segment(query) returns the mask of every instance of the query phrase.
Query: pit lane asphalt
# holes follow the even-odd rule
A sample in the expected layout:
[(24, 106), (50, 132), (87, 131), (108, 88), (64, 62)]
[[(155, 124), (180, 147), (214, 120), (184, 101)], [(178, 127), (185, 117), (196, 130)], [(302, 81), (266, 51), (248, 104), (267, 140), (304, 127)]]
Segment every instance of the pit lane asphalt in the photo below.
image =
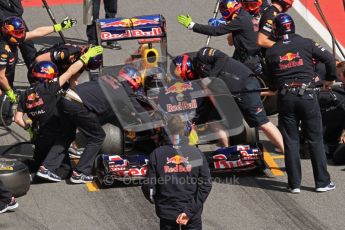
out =
[[(267, 178), (260, 174), (249, 173), (215, 179), (211, 193), (204, 207), (204, 229), (344, 229), (345, 224), (344, 173), (345, 166), (334, 166), (330, 163), (329, 168), (332, 178), (336, 183), (337, 189), (331, 192), (320, 194), (313, 192), (314, 185), (310, 160), (302, 160), (303, 173), (302, 190), (301, 194), (295, 195), (286, 192), (286, 176)], [(65, 182), (53, 184), (49, 183), (32, 185), (30, 190), (26, 196), (18, 198), (19, 208), (13, 213), (7, 213), (0, 215), (0, 229), (90, 229), (158, 229), (158, 220), (155, 215), (154, 207), (145, 200), (138, 186), (122, 186), (90, 192), (85, 185), (71, 185)], [(147, 14), (160, 13), (167, 17), (168, 27), (168, 46), (170, 55), (175, 55), (188, 51), (196, 51), (205, 44), (206, 36), (200, 35), (187, 30), (176, 23), (175, 16), (181, 13), (189, 13), (195, 22), (206, 22), (213, 12), (215, 1), (201, 0), (192, 0), (188, 1), (178, 0), (129, 0), (119, 2), (119, 16), (131, 16)], [(66, 15), (79, 18), (79, 27), (64, 33), (70, 42), (85, 42), (85, 28), (82, 24), (82, 5), (65, 5), (51, 7), (57, 19), (61, 19)], [(25, 9), (25, 18), (30, 28), (51, 23), (44, 9), (37, 7)], [(12, 127), (15, 132), (5, 134), (5, 130), (0, 129), (0, 143), (4, 147), (28, 138), (27, 134), (13, 124)], [(314, 39), (324, 45), (322, 41), (316, 34), (292, 9), (290, 12), (296, 21), (297, 32)], [(105, 65), (118, 64), (126, 57), (119, 52), (106, 50), (105, 57)], [(211, 39), (211, 46), (231, 53), (226, 44), (226, 36)], [(36, 40), (37, 47), (53, 45), (58, 41), (58, 37), (54, 35), (49, 37)], [(26, 79), (26, 67), (17, 67), (16, 85), (25, 85)], [(131, 53), (138, 47), (133, 43), (129, 46), (122, 42), (124, 53)], [(273, 151), (272, 146), (264, 144), (274, 158), (280, 156)], [(283, 171), (284, 164), (282, 159), (274, 159)], [(18, 148), (16, 154), (24, 154), (31, 151)]]

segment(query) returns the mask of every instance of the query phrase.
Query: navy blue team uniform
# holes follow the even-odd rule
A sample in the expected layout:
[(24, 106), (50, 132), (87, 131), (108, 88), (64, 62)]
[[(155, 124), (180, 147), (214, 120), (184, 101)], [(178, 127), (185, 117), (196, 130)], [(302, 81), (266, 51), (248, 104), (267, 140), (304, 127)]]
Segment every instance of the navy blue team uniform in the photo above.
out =
[[(151, 153), (149, 163), (147, 174), (147, 180), (143, 184), (142, 188), (145, 196), (150, 202), (154, 202), (156, 207), (156, 212), (160, 220), (160, 229), (180, 229), (176, 221), (178, 215), (184, 212), (190, 219), (185, 227), (183, 225), (181, 229), (200, 230), (202, 226), (201, 214), (203, 209), (203, 205), (209, 194), (212, 186), (210, 172), (207, 161), (203, 153), (197, 147), (188, 145), (188, 138), (183, 137), (178, 145), (168, 145), (162, 146), (156, 149)], [(163, 184), (158, 182), (163, 180)]]
[[(195, 62), (196, 68), (202, 68), (202, 77), (217, 77), (224, 81), (226, 85), (233, 94), (237, 92), (249, 90), (259, 90), (260, 85), (253, 72), (242, 63), (231, 58), (224, 53), (216, 49), (207, 47), (198, 51)], [(258, 127), (269, 122), (264, 109), (260, 96), (260, 92), (253, 92), (249, 93), (237, 93), (235, 99), (246, 121), (250, 127)]]
[[(306, 137), (310, 150), (316, 188), (324, 188), (330, 185), (330, 176), (327, 170), (327, 165), (322, 136), (322, 126), (320, 109), (315, 91), (310, 87), (315, 75), (314, 67), (312, 58), (314, 58), (322, 62), (326, 65), (327, 74), (325, 80), (332, 81), (336, 79), (336, 72), (335, 61), (331, 54), (319, 45), (310, 39), (304, 38), (298, 35), (294, 34), (294, 25), (291, 17), (285, 14), (281, 14), (275, 19), (278, 24), (280, 19), (285, 23), (289, 23), (290, 26), (282, 27), (286, 29), (288, 35), (285, 35), (285, 31), (281, 32), (281, 36), (274, 46), (266, 50), (266, 59), (267, 67), (271, 77), (272, 89), (278, 89), (278, 97), (279, 127), (283, 136), (285, 148), (285, 161), (289, 187), (292, 189), (299, 189), (301, 184), (301, 168), (299, 150), (300, 146), (299, 133), (299, 124), (302, 122), (303, 133)], [(320, 189), (323, 191), (329, 191)]]
[(7, 42), (1, 39), (0, 42), (0, 68), (6, 68), (6, 77), (8, 80), (9, 84), (13, 89), (13, 85), (15, 74), (15, 67), (17, 60), (17, 47), (9, 45)]
[[(65, 147), (68, 147), (75, 138), (76, 128), (86, 137), (87, 141), (85, 148), (78, 164), (75, 169), (76, 172), (81, 173), (87, 176), (91, 176), (94, 160), (102, 146), (102, 144), (105, 138), (105, 133), (101, 126), (104, 124), (110, 122), (118, 125), (118, 121), (116, 116), (109, 101), (114, 101), (118, 106), (124, 96), (120, 93), (124, 91), (115, 90), (120, 86), (115, 86), (115, 82), (111, 83), (113, 78), (104, 76), (97, 81), (92, 81), (77, 85), (73, 92), (80, 97), (80, 101), (68, 96), (68, 91), (66, 96), (62, 98), (58, 105), (59, 110), (63, 121), (64, 138)], [(51, 161), (58, 165), (59, 161), (54, 161), (53, 158), (57, 159), (60, 149), (54, 151), (57, 155), (51, 154)], [(132, 118), (131, 114), (127, 114), (126, 116), (122, 116), (128, 119), (128, 123), (138, 121)], [(142, 108), (137, 101), (131, 99), (131, 103), (136, 108)], [(123, 109), (126, 114), (126, 106), (125, 104), (118, 107), (119, 110)], [(105, 95), (104, 89), (109, 94)], [(59, 146), (54, 146), (54, 148), (59, 148)], [(132, 90), (128, 88), (124, 88), (127, 90)]]
[(267, 7), (262, 13), (259, 24), (259, 31), (269, 37), (270, 37), (270, 39), (274, 40), (272, 33), (273, 27), (272, 29), (273, 23), (273, 21), (275, 18), (280, 12), (275, 6), (271, 5)]
[(252, 16), (248, 12), (241, 8), (238, 15), (232, 20), (227, 22), (227, 24), (221, 24), (217, 27), (195, 23), (192, 28), (194, 32), (212, 36), (219, 36), (227, 34), (232, 33), (233, 41), (235, 49), (233, 56), (233, 58), (243, 63), (245, 63), (260, 53), (260, 48), (256, 45), (257, 37), (257, 32), (254, 31), (253, 27)]
[(339, 138), (345, 128), (345, 89), (342, 87), (336, 87), (329, 91), (321, 91), (319, 94), (319, 102), (321, 110), (323, 129), (323, 137), (326, 153), (330, 157), (333, 159), (334, 163), (339, 164), (345, 164), (345, 152), (343, 148), (344, 144), (339, 144)]
[[(0, 1), (0, 22), (7, 18), (8, 17), (14, 16), (22, 18), (23, 12), (24, 12), (21, 0), (7, 0), (3, 1)], [(36, 50), (32, 41), (30, 40), (24, 42), (18, 45), (21, 52), (26, 65), (28, 67), (33, 63), (35, 56)], [(14, 54), (18, 55), (17, 54), (17, 49), (16, 47), (14, 51), (13, 49)], [(26, 31), (28, 32), (29, 30), (27, 26), (25, 24)], [(14, 72), (13, 75), (14, 77)]]
[(42, 164), (47, 168), (56, 173), (63, 178), (67, 177), (71, 168), (67, 152), (61, 151), (59, 156), (64, 163), (61, 167), (61, 163), (54, 167), (49, 166), (49, 161), (45, 160), (52, 146), (57, 143), (58, 137), (64, 135), (61, 128), (62, 125), (59, 116), (57, 108), (57, 103), (59, 99), (58, 93), (61, 89), (57, 78), (56, 78), (48, 82), (34, 84), (23, 93), (20, 97), (17, 111), (25, 113), (32, 121), (32, 127), (37, 133), (33, 141), (35, 146), (34, 157), (34, 164), (30, 166), (30, 172), (35, 173)]
[[(36, 57), (38, 57), (43, 54), (48, 53), (50, 54), (50, 61), (54, 63), (58, 68), (60, 75), (64, 73), (72, 64), (78, 60), (82, 54), (84, 50), (85, 49), (81, 46), (74, 45), (70, 44), (57, 44), (53, 46), (48, 48), (43, 49), (37, 52)], [(33, 66), (37, 63), (34, 62), (29, 68), (28, 73), (28, 81), (33, 84), (34, 80), (31, 75), (32, 75), (32, 70)], [(81, 69), (82, 72), (85, 69)]]

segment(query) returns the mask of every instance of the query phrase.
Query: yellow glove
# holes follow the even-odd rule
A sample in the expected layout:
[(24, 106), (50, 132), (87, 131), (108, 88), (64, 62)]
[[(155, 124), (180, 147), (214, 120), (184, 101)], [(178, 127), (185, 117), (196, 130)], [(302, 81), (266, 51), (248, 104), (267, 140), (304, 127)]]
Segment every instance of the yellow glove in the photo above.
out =
[(62, 22), (54, 25), (53, 28), (54, 26), (54, 31), (56, 32), (60, 32), (60, 31), (69, 29), (77, 24), (77, 20), (73, 18), (74, 19), (69, 19), (67, 16)]
[(8, 96), (10, 102), (13, 103), (17, 103), (17, 96), (15, 92), (14, 93), (13, 89), (10, 89), (6, 91), (6, 95)]
[(103, 47), (101, 46), (96, 46), (89, 48), (87, 52), (80, 57), (80, 59), (85, 65), (89, 62), (90, 58), (94, 57), (103, 53)]
[(192, 19), (191, 16), (187, 15), (178, 15), (177, 17), (177, 21), (181, 24), (187, 28), (188, 28), (191, 23), (192, 23)]
[(34, 128), (30, 125), (28, 125), (25, 129), (29, 134), (29, 136), (31, 141), (35, 140), (36, 136), (37, 138), (37, 133), (35, 129), (32, 129)]

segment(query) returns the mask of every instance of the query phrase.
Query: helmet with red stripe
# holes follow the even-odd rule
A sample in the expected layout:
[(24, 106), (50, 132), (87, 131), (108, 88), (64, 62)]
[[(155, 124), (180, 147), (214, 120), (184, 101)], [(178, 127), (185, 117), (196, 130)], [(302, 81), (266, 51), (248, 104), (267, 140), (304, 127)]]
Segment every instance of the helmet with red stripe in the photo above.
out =
[(241, 5), (238, 0), (220, 0), (219, 6), (219, 10), (225, 20), (231, 20), (234, 14), (238, 12), (241, 7)]
[(125, 80), (131, 88), (135, 91), (137, 91), (142, 85), (142, 78), (140, 73), (137, 68), (131, 65), (125, 65), (119, 72), (118, 77), (121, 79)]
[(295, 0), (272, 0), (272, 3), (277, 3), (283, 8), (283, 12), (285, 12), (290, 8), (291, 8), (294, 1)]
[(182, 78), (185, 81), (191, 80), (195, 79), (193, 68), (192, 60), (188, 54), (184, 54), (179, 56), (178, 56), (173, 59), (173, 63), (175, 66), (175, 75)]
[(260, 12), (260, 8), (262, 4), (262, 0), (241, 0), (241, 4), (243, 8), (244, 9), (252, 15), (254, 15)]
[(25, 24), (23, 20), (21, 18), (17, 17), (9, 17), (4, 20), (1, 28), (2, 34), (4, 38), (9, 44), (14, 45), (18, 45), (23, 42), (24, 42), (26, 34)]
[(58, 69), (54, 63), (49, 61), (43, 61), (35, 64), (32, 70), (32, 76), (34, 80), (41, 82), (43, 82), (51, 80), (58, 76), (59, 72), (58, 73)]

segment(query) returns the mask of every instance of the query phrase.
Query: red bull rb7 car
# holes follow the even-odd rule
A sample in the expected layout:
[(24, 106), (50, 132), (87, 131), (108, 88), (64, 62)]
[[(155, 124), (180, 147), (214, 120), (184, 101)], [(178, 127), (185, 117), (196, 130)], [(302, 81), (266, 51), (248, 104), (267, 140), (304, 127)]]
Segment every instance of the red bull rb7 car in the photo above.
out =
[[(257, 131), (248, 127), (233, 97), (222, 80), (214, 78), (199, 79), (189, 82), (181, 82), (168, 73), (167, 42), (164, 17), (160, 15), (148, 15), (129, 18), (99, 19), (98, 24), (98, 36), (100, 42), (113, 41), (137, 40), (140, 48), (128, 59), (128, 54), (118, 53), (118, 57), (123, 57), (123, 62), (109, 66), (103, 66), (99, 75), (110, 75), (117, 78), (122, 67), (129, 65), (139, 70), (141, 74), (142, 87), (133, 94), (129, 95), (125, 89), (119, 88), (119, 95), (116, 100), (108, 99), (118, 120), (114, 124), (110, 143), (117, 146), (116, 151), (109, 149), (98, 156), (95, 163), (96, 173), (101, 183), (106, 184), (114, 180), (139, 179), (145, 177), (146, 173), (149, 153), (157, 146), (166, 144), (166, 139), (169, 132), (166, 128), (167, 120), (174, 114), (181, 115), (187, 123), (186, 129), (190, 135), (190, 143), (199, 146), (211, 144), (217, 141), (219, 137), (216, 131), (211, 127), (223, 127), (231, 139), (231, 143), (238, 144), (229, 148), (216, 148), (205, 152), (212, 172), (230, 172), (253, 169), (264, 166), (262, 150), (257, 146), (258, 136)], [(202, 101), (212, 99), (214, 110), (219, 115), (217, 119), (198, 124), (192, 125), (193, 120), (198, 114), (198, 108)], [(168, 164), (178, 167), (183, 162), (187, 162), (188, 158), (179, 156), (167, 159)], [(104, 95), (110, 95), (106, 87), (104, 87)], [(133, 103), (133, 99), (140, 105), (139, 109)], [(160, 44), (160, 52), (155, 45)]]

